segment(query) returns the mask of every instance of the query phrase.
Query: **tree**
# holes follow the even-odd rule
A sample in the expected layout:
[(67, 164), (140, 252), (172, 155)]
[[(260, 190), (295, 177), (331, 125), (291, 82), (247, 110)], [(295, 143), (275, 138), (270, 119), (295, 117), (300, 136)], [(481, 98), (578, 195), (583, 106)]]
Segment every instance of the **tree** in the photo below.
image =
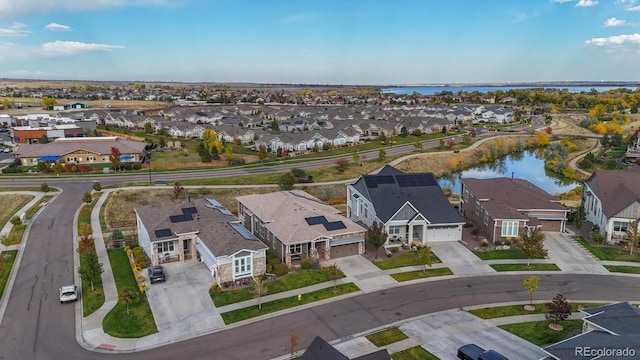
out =
[(109, 156), (109, 160), (112, 166), (112, 170), (116, 170), (120, 167), (121, 161), (121, 153), (118, 147), (111, 147), (111, 152)]
[(386, 156), (386, 151), (383, 149), (381, 149), (379, 150), (378, 161), (382, 161), (381, 162), (385, 160)]
[(332, 279), (334, 284), (333, 291), (336, 292), (338, 291), (337, 284), (337, 280), (343, 277), (343, 274), (337, 265), (337, 264), (334, 263), (331, 267), (330, 272), (331, 279)]
[(532, 305), (533, 298), (536, 291), (538, 290), (539, 286), (539, 277), (537, 276), (531, 276), (523, 280), (522, 285), (527, 291), (530, 297), (530, 305)]
[(14, 216), (10, 219), (10, 222), (13, 226), (17, 226), (22, 225), (22, 220), (18, 215)]
[(45, 109), (51, 110), (56, 104), (57, 106), (57, 100), (54, 98), (46, 96), (45, 96), (41, 99), (42, 107)]
[(295, 177), (289, 172), (286, 173), (282, 174), (279, 180), (278, 185), (280, 189), (281, 190), (292, 190), (296, 181)]
[(80, 255), (84, 255), (91, 251), (95, 252), (95, 248), (94, 241), (95, 243), (93, 236), (89, 234), (85, 234), (80, 237), (80, 238), (78, 242), (78, 247), (76, 250)]
[(550, 322), (550, 328), (554, 330), (558, 331), (562, 330), (562, 326), (559, 325), (559, 322), (565, 320), (570, 316), (571, 312), (571, 306), (566, 300), (563, 295), (557, 294), (552, 301), (544, 304), (547, 308), (548, 312), (545, 316), (546, 320)]
[(83, 194), (83, 202), (90, 204), (93, 200), (93, 198), (91, 192), (87, 191)]
[(297, 348), (300, 344), (302, 340), (303, 336), (302, 332), (298, 329), (294, 329), (290, 335), (290, 353), (291, 359), (293, 359), (293, 355)]
[(198, 153), (200, 157), (202, 162), (211, 162), (212, 160), (212, 156), (208, 149), (207, 150), (203, 142), (200, 142), (198, 145)]
[(336, 166), (336, 170), (341, 173), (343, 173), (349, 166), (349, 161), (345, 158), (340, 158), (335, 160)]
[(259, 276), (254, 279), (255, 281), (252, 291), (258, 298), (258, 306), (260, 310), (261, 308), (261, 297), (267, 295), (268, 293), (268, 289), (262, 279), (263, 278)]
[(113, 228), (109, 237), (110, 240), (120, 240), (124, 238), (122, 231), (118, 228)]
[(259, 146), (258, 151), (258, 157), (261, 162), (265, 161), (264, 160), (268, 155), (267, 151), (267, 147), (263, 144)]
[(388, 236), (382, 225), (378, 221), (374, 221), (370, 228), (367, 231), (367, 238), (376, 251), (376, 260), (378, 257), (378, 249), (386, 243)]
[(95, 192), (100, 192), (102, 189), (102, 187), (100, 183), (98, 182), (94, 182), (92, 186), (93, 190), (97, 191)]
[(537, 228), (532, 231), (524, 231), (516, 241), (516, 247), (522, 251), (526, 254), (528, 258), (527, 267), (531, 266), (529, 260), (533, 257), (547, 257), (548, 251), (544, 248), (543, 243), (545, 239), (545, 234), (543, 233), (541, 228)]
[(423, 150), (423, 145), (421, 141), (416, 141), (414, 144), (415, 149), (419, 151)]
[(42, 135), (42, 136), (39, 141), (42, 144), (46, 144), (50, 142), (49, 138), (45, 135)]
[(638, 245), (638, 241), (640, 240), (640, 232), (638, 228), (638, 222), (636, 221), (631, 221), (628, 225), (625, 236), (630, 248), (630, 255), (634, 254), (633, 253), (634, 248)]
[(40, 187), (40, 191), (44, 193), (48, 193), (51, 189), (49, 185), (46, 183), (42, 183)]
[(580, 205), (577, 209), (575, 214), (574, 221), (575, 224), (578, 229), (581, 229), (584, 224), (585, 219), (586, 221), (586, 216), (585, 209), (583, 205)]
[(91, 286), (91, 291), (94, 291), (94, 284), (101, 281), (101, 274), (104, 270), (103, 269), (103, 264), (99, 262), (99, 259), (95, 251), (88, 251), (84, 254), (80, 256), (82, 260), (79, 267), (78, 271), (82, 280), (89, 282)]
[(425, 264), (425, 266), (422, 273), (426, 273), (427, 269), (427, 267), (431, 267), (432, 265), (432, 252), (430, 247), (428, 246), (424, 246), (419, 250), (418, 257), (420, 260), (420, 262)]
[(137, 300), (138, 296), (138, 295), (134, 289), (130, 287), (123, 287), (118, 294), (119, 301), (120, 301), (126, 305), (126, 309), (127, 316), (129, 313), (129, 305), (133, 303)]
[(545, 146), (549, 145), (550, 141), (549, 138), (549, 134), (546, 132), (541, 131), (537, 133), (537, 144), (540, 146)]
[(227, 144), (225, 147), (225, 159), (230, 166), (235, 159), (235, 155), (233, 152), (233, 145), (231, 144)]
[(151, 122), (145, 122), (144, 127), (144, 131), (149, 134), (153, 132), (153, 130)]
[(184, 189), (184, 188), (179, 181), (176, 181), (174, 184), (174, 197), (177, 199), (182, 193)]
[(358, 151), (355, 151), (352, 156), (354, 163), (361, 165), (361, 159), (359, 154)]

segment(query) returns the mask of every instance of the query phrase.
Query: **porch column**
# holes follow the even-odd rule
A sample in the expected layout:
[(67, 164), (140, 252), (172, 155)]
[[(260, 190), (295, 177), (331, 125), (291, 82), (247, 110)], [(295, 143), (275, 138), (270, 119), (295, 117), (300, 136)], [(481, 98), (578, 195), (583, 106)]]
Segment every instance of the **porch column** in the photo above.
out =
[(425, 225), (422, 225), (422, 241), (423, 245), (426, 245), (427, 243), (427, 224), (423, 224)]
[(413, 234), (413, 225), (411, 222), (409, 225), (409, 235), (408, 233), (409, 241), (409, 245), (410, 247), (414, 239)]

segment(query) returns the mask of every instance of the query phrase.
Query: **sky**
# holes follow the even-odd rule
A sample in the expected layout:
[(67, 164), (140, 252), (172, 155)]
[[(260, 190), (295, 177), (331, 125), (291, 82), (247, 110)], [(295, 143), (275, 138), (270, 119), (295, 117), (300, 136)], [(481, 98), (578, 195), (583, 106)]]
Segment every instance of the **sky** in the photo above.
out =
[(84, 80), (205, 82), (236, 82), (282, 84), (404, 85), (418, 84), (495, 83), (545, 81), (640, 81), (640, 0), (267, 0), (0, 0), (0, 78)]

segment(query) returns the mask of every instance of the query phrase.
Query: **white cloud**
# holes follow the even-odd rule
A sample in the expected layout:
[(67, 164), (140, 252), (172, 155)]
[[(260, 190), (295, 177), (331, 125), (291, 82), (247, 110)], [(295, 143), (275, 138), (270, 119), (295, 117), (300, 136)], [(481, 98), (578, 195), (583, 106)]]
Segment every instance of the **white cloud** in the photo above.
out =
[(627, 25), (626, 20), (621, 20), (614, 17), (607, 19), (604, 24), (605, 27), (613, 27)]
[(624, 10), (628, 11), (635, 12), (640, 12), (640, 5), (636, 6), (628, 7)]
[(26, 36), (30, 32), (26, 30), (25, 31), (26, 26), (25, 24), (16, 22), (12, 24), (9, 28), (0, 28), (0, 36), (7, 37), (11, 37)]
[(46, 29), (53, 31), (70, 31), (71, 29), (69, 26), (56, 23), (51, 23), (47, 25), (46, 24)]
[(640, 51), (640, 33), (635, 33), (633, 34), (624, 34), (613, 36), (607, 37), (593, 38), (584, 42), (588, 45), (609, 49), (616, 49), (616, 51)]
[(28, 15), (44, 13), (52, 11), (78, 11), (95, 10), (118, 7), (127, 7), (145, 5), (158, 5), (167, 4), (167, 0), (96, 0), (88, 1), (66, 0), (50, 0), (46, 1), (38, 0), (23, 0), (19, 1), (13, 0), (0, 0), (0, 18), (9, 18), (19, 15)]
[(598, 5), (599, 2), (596, 0), (580, 0), (576, 3), (575, 7), (590, 7)]
[(124, 48), (123, 46), (91, 43), (85, 43), (74, 41), (56, 41), (54, 42), (49, 42), (42, 45), (41, 49), (45, 55), (54, 56), (59, 56), (74, 55), (88, 52), (99, 51), (110, 51), (116, 49)]

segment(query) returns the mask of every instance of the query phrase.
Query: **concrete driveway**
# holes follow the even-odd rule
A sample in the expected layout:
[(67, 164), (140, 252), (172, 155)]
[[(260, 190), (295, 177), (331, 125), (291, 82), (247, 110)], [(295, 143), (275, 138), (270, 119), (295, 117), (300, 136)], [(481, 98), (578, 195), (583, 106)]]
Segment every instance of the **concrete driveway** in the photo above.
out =
[(548, 257), (563, 271), (607, 274), (609, 273), (592, 255), (572, 240), (569, 234), (558, 232), (545, 232), (546, 237), (544, 241), (544, 246), (548, 251)]
[(435, 242), (429, 244), (433, 252), (445, 264), (450, 268), (455, 275), (488, 273), (492, 273), (496, 271), (481, 260), (462, 244), (458, 242)]
[(163, 265), (167, 279), (164, 283), (148, 284), (147, 296), (157, 327), (159, 331), (166, 329), (183, 320), (193, 317), (204, 316), (205, 313), (210, 313), (215, 307), (208, 293), (210, 286), (214, 279), (203, 264), (199, 262)]
[(538, 347), (512, 334), (497, 327), (489, 322), (462, 310), (450, 310), (424, 316), (418, 319), (409, 321), (399, 327), (407, 336), (416, 341), (427, 350), (442, 359), (456, 359), (456, 351), (460, 346), (470, 343), (474, 343), (486, 349), (492, 349), (504, 355), (510, 359), (541, 359), (547, 355)]

